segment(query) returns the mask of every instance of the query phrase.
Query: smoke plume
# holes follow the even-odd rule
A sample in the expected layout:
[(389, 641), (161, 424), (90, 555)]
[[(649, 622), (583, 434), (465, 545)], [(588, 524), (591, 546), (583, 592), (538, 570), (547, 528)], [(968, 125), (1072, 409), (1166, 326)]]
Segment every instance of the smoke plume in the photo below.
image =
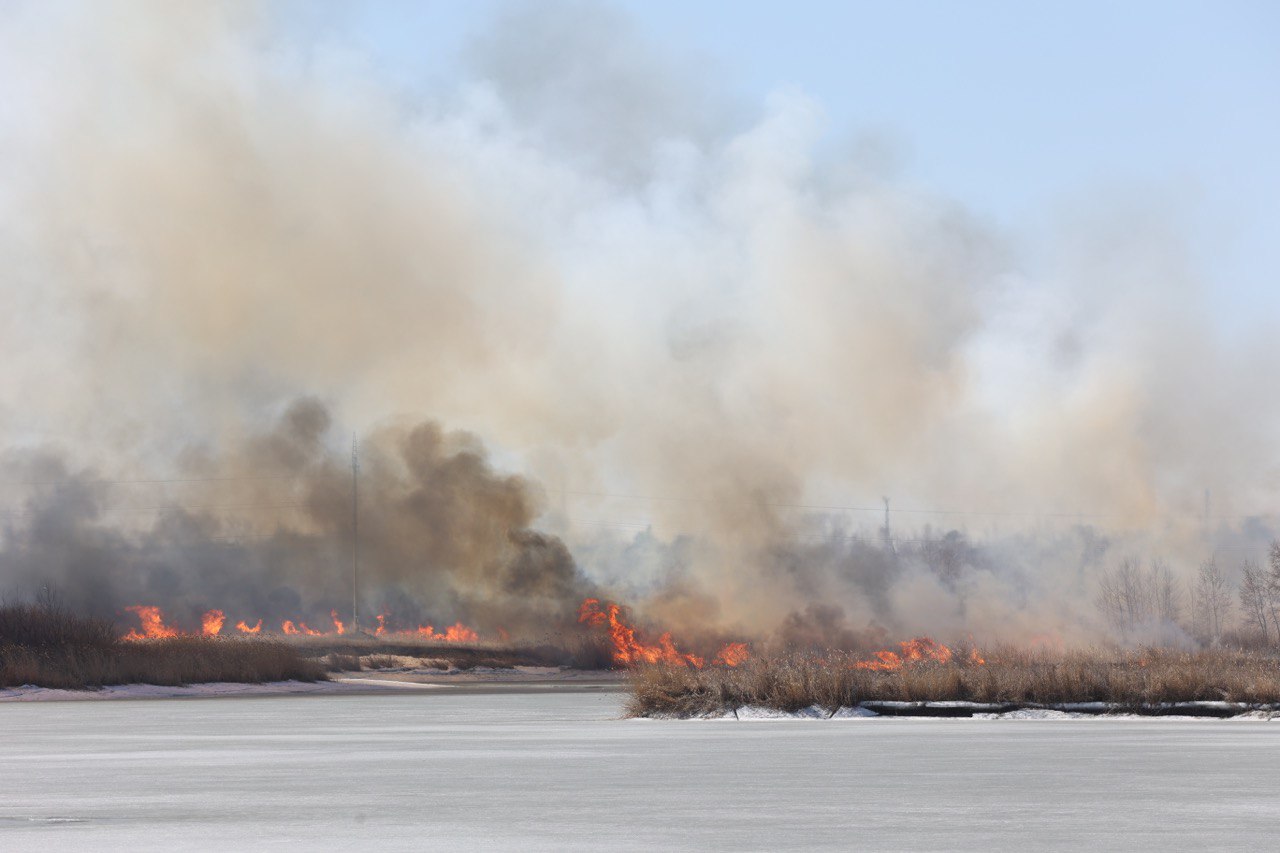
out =
[(476, 38), (450, 82), (402, 87), (336, 34), (301, 37), (282, 24), (284, 5), (135, 3), (18, 4), (0, 22), (0, 422), (6, 502), (0, 584), (15, 591), (52, 582), (82, 606), (110, 612), (143, 600), (194, 612), (211, 605), (272, 618), (323, 613), (350, 601), (351, 432), (359, 432), (363, 610), (533, 634), (570, 624), (582, 596), (609, 594), (687, 635), (777, 636), (792, 644), (857, 644), (904, 632), (1082, 639), (1104, 629), (1093, 604), (1099, 572), (1121, 555), (1161, 553), (1185, 577), (1218, 546), (1262, 543), (1272, 532), (1259, 514), (1276, 495), (1276, 405), (1256, 389), (1274, 387), (1280, 365), (1264, 339), (1220, 342), (1204, 319), (1205, 290), (1159, 200), (1123, 199), (1062, 222), (1060, 246), (1035, 256), (962, 206), (898, 179), (860, 144), (831, 144), (821, 104), (794, 90), (743, 106), (696, 72), (697, 60), (656, 51), (618, 15), (592, 5), (517, 7)]

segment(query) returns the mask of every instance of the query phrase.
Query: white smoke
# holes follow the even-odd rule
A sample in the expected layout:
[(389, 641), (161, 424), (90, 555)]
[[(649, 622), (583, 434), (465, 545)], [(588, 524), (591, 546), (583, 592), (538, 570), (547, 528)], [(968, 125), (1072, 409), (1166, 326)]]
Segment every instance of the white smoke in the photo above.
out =
[[(908, 537), (929, 521), (963, 528), (971, 538), (1037, 531), (1060, 543), (1073, 523), (1088, 524), (1137, 548), (1174, 550), (1191, 567), (1208, 553), (1201, 498), (1211, 488), (1217, 513), (1252, 514), (1276, 497), (1276, 404), (1263, 392), (1278, 377), (1275, 348), (1264, 340), (1218, 341), (1205, 318), (1205, 292), (1158, 200), (1108, 199), (1062, 227), (1060, 247), (1029, 267), (1017, 234), (994, 232), (962, 205), (890, 179), (858, 145), (831, 145), (821, 103), (789, 89), (753, 109), (716, 90), (692, 60), (652, 49), (615, 12), (589, 5), (519, 7), (475, 40), (455, 86), (403, 93), (335, 34), (302, 42), (255, 4), (23, 4), (6, 9), (0, 31), (0, 330), (6, 345), (0, 380), (0, 439), (12, 447), (50, 444), (109, 478), (180, 471), (254, 436), (300, 393), (329, 400), (336, 421), (362, 431), (401, 415), (426, 415), (481, 434), (506, 462), (548, 485), (548, 524), (566, 536), (590, 576), (658, 595), (654, 610), (683, 620), (690, 601), (710, 602), (721, 625), (770, 625), (810, 601), (833, 596), (858, 625), (877, 617), (871, 570), (837, 570), (807, 549), (839, 523), (875, 537), (876, 514), (795, 510), (795, 506), (872, 506), (886, 493), (900, 509), (953, 509), (959, 516), (897, 514), (895, 524)], [(1023, 633), (1037, 626), (1092, 625), (1091, 562), (1077, 545), (1003, 550), (998, 566), (971, 566), (960, 588), (911, 567), (883, 582), (900, 627)]]

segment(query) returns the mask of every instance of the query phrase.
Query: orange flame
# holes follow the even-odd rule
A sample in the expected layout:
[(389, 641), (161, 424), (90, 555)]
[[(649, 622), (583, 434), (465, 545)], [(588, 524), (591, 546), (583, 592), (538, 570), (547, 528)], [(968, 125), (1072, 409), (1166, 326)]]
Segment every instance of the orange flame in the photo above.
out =
[(601, 602), (594, 598), (586, 598), (580, 607), (578, 621), (592, 627), (601, 627), (606, 629), (614, 645), (612, 656), (616, 664), (627, 666), (639, 663), (662, 663), (679, 664), (700, 668), (705, 664), (704, 659), (694, 654), (681, 652), (676, 647), (669, 632), (662, 633), (655, 644), (645, 644), (637, 638), (635, 629), (626, 623), (622, 617), (622, 607), (609, 601), (601, 610)]
[(975, 647), (970, 649), (969, 662), (974, 665), (985, 665), (986, 661), (977, 648)]
[(386, 631), (385, 623), (386, 613), (376, 615), (376, 619), (378, 624), (375, 630), (375, 636), (381, 636)]
[(161, 609), (155, 606), (133, 605), (124, 608), (137, 615), (141, 624), (141, 632), (132, 629), (125, 637), (126, 640), (139, 640), (146, 639), (167, 638), (179, 636), (179, 631), (164, 624), (164, 618)]
[(897, 653), (887, 650), (882, 650), (875, 653), (875, 660), (863, 661), (854, 664), (853, 668), (880, 671), (897, 671), (908, 665), (930, 662), (937, 663), (947, 663), (953, 658), (951, 649), (927, 637), (921, 637), (900, 642), (901, 652)]
[(225, 613), (221, 610), (215, 609), (211, 609), (202, 616), (202, 634), (206, 636), (217, 636), (221, 631), (225, 621)]
[(339, 618), (336, 609), (332, 609), (330, 614), (337, 634), (341, 635), (345, 633), (345, 625)]
[(713, 660), (713, 664), (735, 667), (747, 661), (750, 656), (746, 642), (730, 642), (721, 648)]
[(282, 624), (282, 630), (285, 635), (295, 635), (300, 633), (298, 629), (291, 620), (284, 620)]
[(250, 634), (256, 634), (260, 632), (262, 628), (262, 619), (259, 619), (255, 625), (251, 627), (242, 620), (236, 623), (236, 628), (242, 632)]
[(416, 633), (423, 638), (451, 643), (475, 642), (479, 640), (479, 636), (477, 632), (458, 621), (441, 632), (436, 632), (432, 625), (419, 626)]

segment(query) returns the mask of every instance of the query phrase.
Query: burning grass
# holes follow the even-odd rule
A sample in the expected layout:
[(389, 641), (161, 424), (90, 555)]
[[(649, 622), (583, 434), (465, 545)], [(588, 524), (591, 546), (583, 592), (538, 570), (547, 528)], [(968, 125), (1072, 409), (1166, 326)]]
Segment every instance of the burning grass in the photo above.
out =
[(182, 635), (143, 640), (123, 640), (110, 621), (80, 616), (54, 605), (18, 605), (0, 606), (0, 688), (27, 685), (66, 689), (85, 689), (110, 685), (136, 683), (175, 685), (221, 681), (254, 683), (288, 680), (312, 681), (326, 678), (321, 665), (303, 658), (297, 649), (279, 640)]
[(975, 654), (927, 658), (889, 669), (868, 667), (864, 657), (838, 653), (755, 658), (737, 667), (696, 668), (667, 664), (641, 665), (630, 675), (627, 711), (630, 716), (691, 716), (726, 712), (750, 705), (790, 712), (816, 705), (829, 711), (875, 701), (960, 701), (1019, 706), (1051, 706), (1069, 703), (1102, 702), (1123, 709), (1139, 709), (1172, 702), (1219, 701), (1257, 705), (1280, 703), (1280, 659), (1272, 655), (1230, 650), (1184, 652), (1167, 649), (1132, 651), (1093, 649), (1063, 652), (1002, 649), (979, 656)]
[[(374, 635), (350, 633), (344, 636), (290, 636), (284, 641), (307, 657), (324, 659), (331, 672), (375, 668), (372, 658), (383, 658), (384, 666), (394, 666), (394, 658), (419, 659), (423, 665), (446, 669), (468, 670), (479, 668), (505, 669), (521, 666), (555, 666), (583, 670), (599, 670), (612, 668), (611, 647), (606, 638), (590, 635), (556, 635), (535, 643), (481, 641), (473, 644), (443, 643), (413, 635)], [(354, 660), (362, 663), (359, 667), (351, 665)]]

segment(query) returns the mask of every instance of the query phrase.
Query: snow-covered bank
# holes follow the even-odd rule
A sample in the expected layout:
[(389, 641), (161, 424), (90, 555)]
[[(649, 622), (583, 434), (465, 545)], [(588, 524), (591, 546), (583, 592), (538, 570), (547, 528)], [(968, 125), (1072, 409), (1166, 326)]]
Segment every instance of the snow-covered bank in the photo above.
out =
[(351, 694), (408, 692), (444, 687), (448, 685), (378, 679), (338, 676), (332, 680), (321, 682), (288, 681), (261, 683), (220, 682), (175, 686), (140, 684), (113, 685), (94, 690), (72, 690), (45, 688), (32, 685), (0, 689), (0, 702), (63, 701), (83, 701), (199, 697), (230, 697), (311, 694)]
[(32, 685), (0, 689), (0, 703), (65, 700), (90, 700), (287, 695), (297, 694), (320, 695), (376, 693), (409, 693), (445, 688), (480, 690), (498, 689), (509, 690), (615, 690), (621, 687), (622, 674), (614, 672), (578, 670), (546, 666), (519, 666), (508, 668), (476, 667), (465, 669), (405, 666), (330, 674), (330, 680), (313, 682), (287, 681), (260, 683), (201, 683), (182, 686), (163, 686), (147, 684), (113, 685), (94, 690), (70, 690), (45, 688)]
[(1019, 720), (1104, 719), (1143, 719), (1160, 718), (1181, 720), (1206, 719), (1265, 720), (1280, 718), (1280, 708), (1251, 706), (1237, 703), (1207, 702), (1168, 703), (1138, 708), (1097, 702), (1064, 704), (1051, 706), (1014, 706), (955, 701), (939, 702), (870, 702), (854, 707), (842, 707), (833, 712), (815, 705), (792, 712), (760, 706), (746, 706), (714, 714), (679, 717), (672, 715), (654, 715), (645, 719), (751, 720), (787, 720), (868, 719), (885, 717), (998, 719)]

